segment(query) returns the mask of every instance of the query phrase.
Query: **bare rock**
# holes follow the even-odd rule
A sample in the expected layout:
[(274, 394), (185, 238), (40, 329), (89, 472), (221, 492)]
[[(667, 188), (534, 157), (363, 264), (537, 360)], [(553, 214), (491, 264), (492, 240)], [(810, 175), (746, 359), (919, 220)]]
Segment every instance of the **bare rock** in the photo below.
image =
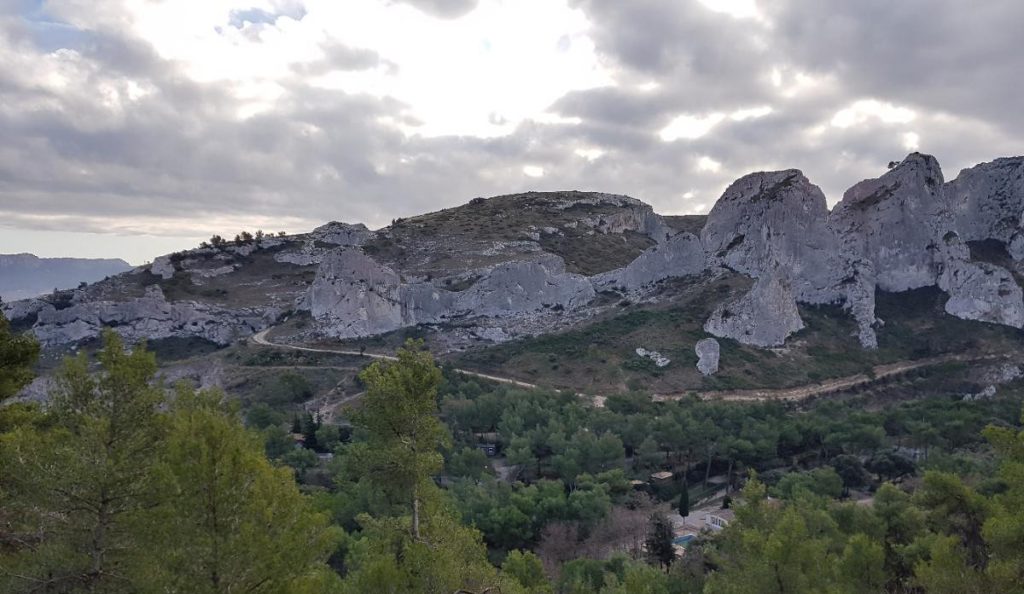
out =
[(523, 313), (546, 309), (575, 309), (584, 305), (595, 297), (594, 287), (585, 276), (565, 272), (563, 260), (553, 255), (537, 261), (523, 261), (502, 263), (487, 272), (471, 288), (460, 293), (455, 309), (462, 315), (478, 315), (498, 317), (515, 313)]
[(700, 273), (706, 268), (704, 253), (700, 241), (695, 235), (688, 233), (680, 233), (646, 250), (625, 267), (597, 275), (591, 279), (594, 285), (601, 288), (617, 287), (629, 291), (637, 291), (666, 278), (675, 277), (683, 277)]
[(350, 224), (336, 221), (332, 221), (313, 230), (310, 234), (310, 239), (337, 246), (361, 246), (374, 234), (363, 224)]
[(654, 362), (656, 366), (660, 368), (668, 366), (671, 362), (671, 359), (661, 354), (660, 352), (646, 349), (642, 347), (635, 348), (635, 353), (640, 357), (649, 359)]
[(1024, 225), (1024, 156), (998, 159), (961, 171), (956, 179), (946, 184), (945, 192), (955, 220), (956, 229), (965, 241), (994, 239), (1015, 247), (1009, 251), (1018, 260), (1024, 253), (1020, 250)]
[(825, 195), (798, 170), (752, 173), (731, 184), (709, 214), (701, 238), (710, 265), (724, 267), (758, 279), (778, 269), (785, 271), (797, 300), (808, 303), (827, 303), (840, 300), (843, 296), (839, 288), (839, 280), (844, 272), (839, 256), (836, 237), (827, 224), (828, 210)]
[(944, 307), (946, 312), (959, 318), (1000, 324), (1019, 328), (1024, 327), (1024, 294), (1009, 271), (993, 264), (982, 262), (970, 262), (970, 252), (955, 232), (948, 232), (939, 251), (943, 264), (937, 281), (938, 287), (950, 295)]
[(223, 346), (263, 329), (275, 321), (280, 314), (278, 310), (250, 308), (234, 310), (186, 301), (168, 303), (158, 285), (148, 286), (144, 296), (124, 301), (92, 301), (79, 303), (62, 309), (50, 307), (39, 311), (32, 332), (46, 346), (75, 343), (98, 337), (104, 328), (110, 327), (130, 342), (167, 338), (200, 337)]
[(308, 294), (308, 304), (311, 313), (328, 335), (339, 337), (357, 337), (385, 333), (405, 326), (409, 322), (403, 312), (400, 277), (395, 271), (379, 263), (355, 248), (332, 251), (322, 262)]
[(704, 338), (697, 342), (695, 346), (695, 351), (699, 359), (697, 363), (697, 368), (703, 375), (708, 376), (715, 374), (719, 370), (720, 350), (720, 346), (717, 340), (713, 338)]
[(458, 317), (481, 317), (502, 318), (516, 315), (577, 309), (595, 297), (594, 288), (585, 276), (565, 272), (563, 260), (552, 255), (539, 260), (506, 262), (478, 272), (480, 278), (467, 289), (457, 292), (438, 288), (426, 280), (403, 280), (398, 273), (356, 249), (341, 249), (329, 255), (320, 266), (305, 303), (326, 334), (337, 337), (354, 337), (378, 334), (421, 323), (435, 323)]
[(166, 280), (172, 278), (175, 272), (175, 268), (169, 254), (154, 259), (150, 267), (150, 272)]
[(788, 336), (804, 327), (792, 290), (786, 281), (774, 275), (760, 277), (748, 293), (735, 301), (718, 306), (704, 325), (704, 331), (721, 338), (732, 338), (744, 344), (761, 347), (772, 347), (782, 345)]
[(831, 213), (829, 222), (838, 234), (845, 239), (843, 247), (863, 256), (872, 266), (877, 287), (883, 290), (897, 292), (935, 285), (940, 267), (934, 256), (934, 247), (946, 232), (952, 229), (952, 217), (944, 196), (942, 171), (934, 157), (914, 152), (902, 162), (879, 178), (862, 181), (850, 188)]

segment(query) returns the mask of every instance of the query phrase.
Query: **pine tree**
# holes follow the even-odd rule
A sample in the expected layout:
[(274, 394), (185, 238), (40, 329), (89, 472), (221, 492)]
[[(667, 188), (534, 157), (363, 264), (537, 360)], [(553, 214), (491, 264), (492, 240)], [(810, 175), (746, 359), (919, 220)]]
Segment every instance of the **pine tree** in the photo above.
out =
[(414, 538), (420, 538), (420, 509), (424, 491), (433, 486), (431, 477), (440, 471), (444, 463), (439, 449), (450, 446), (450, 438), (437, 416), (437, 392), (443, 376), (429, 352), (422, 349), (422, 342), (409, 341), (397, 354), (398, 360), (394, 362), (377, 361), (359, 374), (367, 389), (361, 408), (353, 419), (354, 426), (367, 432), (367, 442), (356, 446), (352, 459), (359, 471), (389, 494), (406, 502), (410, 507), (412, 522), (411, 531)]
[(128, 587), (127, 577), (140, 549), (139, 531), (133, 529), (141, 514), (155, 504), (160, 495), (152, 476), (164, 432), (157, 408), (163, 403), (163, 390), (150, 384), (156, 373), (155, 357), (140, 347), (128, 352), (118, 335), (108, 330), (103, 337), (103, 349), (98, 355), (100, 371), (91, 375), (85, 354), (66, 361), (58, 376), (46, 422), (20, 427), (3, 437), (3, 507), (21, 520), (10, 528), (32, 546), (17, 550), (0, 562), (0, 591), (16, 591), (27, 587), (41, 591), (87, 590), (92, 591), (118, 591)]
[(148, 585), (155, 591), (202, 593), (257, 592), (290, 592), (294, 585), (328, 571), (324, 562), (336, 544), (339, 532), (328, 527), (327, 517), (313, 511), (296, 486), (288, 468), (274, 468), (265, 457), (259, 435), (244, 428), (235, 407), (228, 405), (219, 391), (197, 392), (179, 385), (170, 418), (165, 457), (161, 466), (163, 502), (149, 517), (150, 551)]
[(678, 502), (678, 512), (680, 516), (685, 517), (690, 514), (690, 505), (688, 488), (686, 484), (684, 484)]
[(14, 395), (32, 379), (33, 375), (32, 368), (39, 356), (39, 344), (33, 337), (26, 335), (17, 335), (12, 332), (8, 321), (0, 311), (0, 402)]

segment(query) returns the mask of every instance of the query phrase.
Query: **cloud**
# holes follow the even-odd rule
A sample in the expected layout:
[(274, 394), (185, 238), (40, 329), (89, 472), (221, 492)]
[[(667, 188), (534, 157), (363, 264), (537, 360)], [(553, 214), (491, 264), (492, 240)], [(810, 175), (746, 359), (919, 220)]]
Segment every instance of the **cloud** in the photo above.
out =
[(333, 218), (382, 226), (393, 218), (460, 204), (472, 197), (536, 189), (589, 189), (631, 194), (667, 213), (705, 212), (733, 179), (752, 170), (800, 167), (835, 202), (846, 188), (916, 148), (937, 155), (951, 179), (960, 167), (1018, 151), (1024, 124), (1015, 89), (1024, 58), (1016, 48), (1024, 4), (1009, 0), (970, 5), (952, 0), (840, 3), (782, 0), (712, 3), (701, 0), (526, 0), (434, 1), (350, 0), (223, 0), (194, 4), (66, 1), (12, 4), (0, 19), (0, 224), (21, 229), (81, 230), (191, 237), (255, 226), (301, 230)]
[(400, 0), (405, 3), (414, 6), (423, 11), (439, 17), (451, 19), (461, 17), (474, 9), (477, 4), (477, 0)]

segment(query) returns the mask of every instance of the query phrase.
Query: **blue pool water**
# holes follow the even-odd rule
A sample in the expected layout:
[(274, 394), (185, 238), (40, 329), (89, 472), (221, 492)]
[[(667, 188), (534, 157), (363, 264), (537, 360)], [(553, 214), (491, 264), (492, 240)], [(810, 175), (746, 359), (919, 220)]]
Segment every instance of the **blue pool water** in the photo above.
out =
[(680, 545), (684, 545), (693, 540), (695, 536), (691, 534), (687, 534), (675, 538), (673, 541), (674, 544)]

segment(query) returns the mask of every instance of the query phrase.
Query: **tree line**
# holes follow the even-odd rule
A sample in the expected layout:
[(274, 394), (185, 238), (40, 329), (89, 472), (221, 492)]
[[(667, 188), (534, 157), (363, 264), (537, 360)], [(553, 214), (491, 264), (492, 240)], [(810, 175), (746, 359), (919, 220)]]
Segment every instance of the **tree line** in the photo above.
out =
[[(658, 404), (636, 393), (610, 398), (603, 410), (585, 406), (571, 395), (488, 387), (444, 373), (419, 343), (407, 343), (394, 362), (375, 362), (359, 374), (367, 393), (351, 416), (351, 433), (329, 435), (312, 419), (292, 423), (317, 442), (332, 443), (333, 459), (314, 482), (309, 468), (295, 475), (295, 444), (267, 454), (269, 429), (246, 428), (236, 403), (219, 391), (162, 384), (153, 355), (107, 331), (100, 351), (68, 358), (55, 376), (45, 406), (21, 402), (0, 406), (0, 590), (7, 592), (327, 592), (651, 594), (778, 592), (1020, 592), (1024, 577), (1024, 443), (1018, 399), (965, 402), (936, 398), (867, 411), (853, 405), (829, 404), (798, 413), (779, 405), (735, 405), (694, 401)], [(678, 559), (667, 517), (638, 504), (631, 479), (659, 468), (670, 468), (684, 488), (671, 499), (689, 508), (687, 488), (722, 473), (736, 486), (735, 521), (719, 535), (698, 537)], [(39, 345), (12, 332), (0, 316), (0, 398), (9, 398), (30, 380)], [(515, 476), (498, 481), (476, 443), (496, 438)], [(622, 554), (602, 546), (639, 525), (644, 527), (636, 555)], [(851, 488), (871, 492), (867, 504), (842, 500)], [(908, 448), (919, 454), (916, 461), (900, 454)]]

